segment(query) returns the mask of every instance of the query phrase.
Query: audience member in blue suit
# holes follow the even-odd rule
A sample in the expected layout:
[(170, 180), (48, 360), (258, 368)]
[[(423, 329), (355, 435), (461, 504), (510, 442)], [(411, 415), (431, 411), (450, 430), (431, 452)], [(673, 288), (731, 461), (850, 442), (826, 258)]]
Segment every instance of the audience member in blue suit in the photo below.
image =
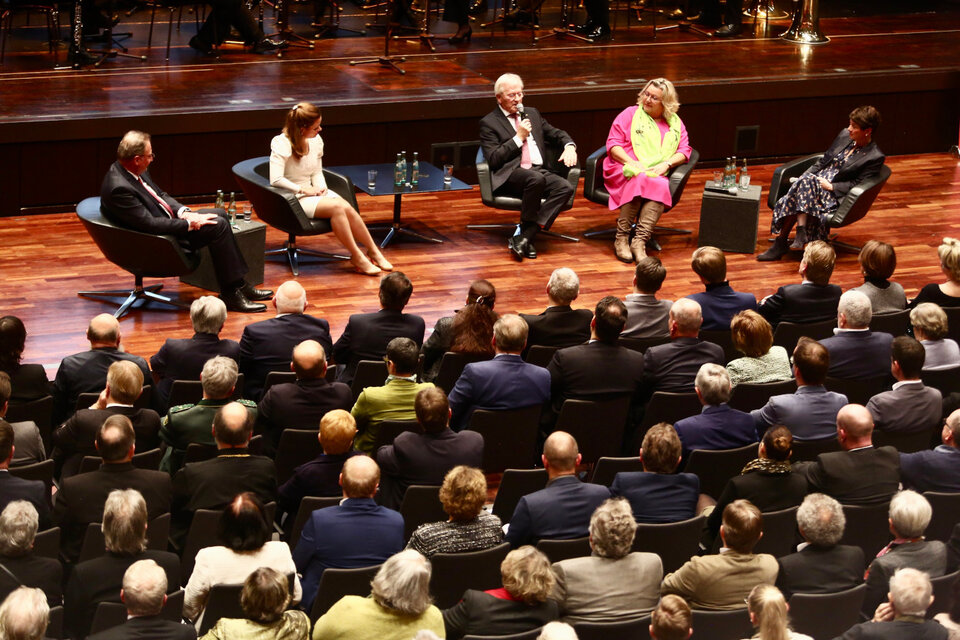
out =
[(830, 367), (828, 373), (830, 377), (849, 379), (873, 379), (890, 376), (890, 355), (893, 336), (885, 331), (873, 332), (869, 328), (872, 317), (872, 306), (869, 298), (861, 292), (850, 290), (841, 295), (838, 308), (838, 328), (834, 330), (835, 335), (820, 341), (830, 355)]
[(706, 363), (701, 366), (695, 379), (695, 390), (703, 407), (700, 414), (677, 421), (674, 425), (682, 444), (683, 456), (687, 457), (691, 451), (696, 449), (715, 450), (731, 449), (758, 442), (757, 434), (753, 417), (749, 414), (732, 408), (727, 405), (731, 395), (731, 382), (726, 369), (718, 364)]
[(700, 304), (703, 319), (702, 330), (729, 330), (731, 320), (740, 310), (756, 310), (757, 304), (756, 297), (750, 293), (737, 292), (730, 286), (726, 276), (726, 263), (723, 251), (716, 247), (706, 246), (697, 249), (692, 256), (691, 266), (705, 287), (705, 291), (687, 296)]
[(903, 487), (921, 492), (933, 491), (937, 492), (960, 493), (960, 449), (957, 444), (960, 439), (960, 410), (955, 410), (947, 419), (941, 434), (943, 443), (932, 450), (926, 450), (913, 453), (900, 453), (900, 470)]

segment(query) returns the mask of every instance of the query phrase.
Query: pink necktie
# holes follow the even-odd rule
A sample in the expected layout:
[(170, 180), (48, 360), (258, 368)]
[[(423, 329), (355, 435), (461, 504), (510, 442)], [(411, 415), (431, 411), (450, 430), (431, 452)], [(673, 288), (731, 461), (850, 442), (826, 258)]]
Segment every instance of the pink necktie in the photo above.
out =
[(171, 208), (142, 178), (138, 176), (138, 179), (147, 192), (159, 203), (167, 214), (172, 218), (174, 217), (173, 212)]
[[(528, 169), (532, 167), (531, 154), (527, 138), (524, 138), (521, 148), (521, 162), (520, 164), (521, 168)], [(515, 128), (519, 130), (520, 119), (519, 114), (511, 114), (514, 120)]]

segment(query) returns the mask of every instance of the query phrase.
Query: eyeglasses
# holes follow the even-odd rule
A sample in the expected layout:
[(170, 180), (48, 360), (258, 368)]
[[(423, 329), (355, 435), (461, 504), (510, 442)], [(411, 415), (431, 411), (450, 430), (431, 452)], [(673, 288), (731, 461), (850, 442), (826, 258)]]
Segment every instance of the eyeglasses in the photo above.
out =
[(661, 102), (661, 97), (657, 96), (645, 90), (641, 93), (641, 97), (650, 99), (652, 102), (657, 103)]
[(148, 153), (150, 154), (141, 154), (137, 157), (140, 157), (148, 159), (152, 161), (156, 159), (156, 154), (152, 153)]

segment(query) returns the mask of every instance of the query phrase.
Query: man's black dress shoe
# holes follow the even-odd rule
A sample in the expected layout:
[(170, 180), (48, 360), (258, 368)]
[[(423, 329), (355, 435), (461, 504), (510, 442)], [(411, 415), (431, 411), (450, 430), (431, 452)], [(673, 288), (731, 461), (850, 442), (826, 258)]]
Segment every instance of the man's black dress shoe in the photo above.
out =
[(265, 53), (287, 48), (288, 44), (287, 42), (281, 39), (276, 39), (264, 38), (253, 45), (253, 53)]
[(524, 239), (521, 248), (524, 257), (530, 259), (536, 259), (538, 255), (536, 249), (534, 245), (531, 241)]
[(252, 302), (246, 298), (242, 289), (234, 289), (230, 291), (221, 292), (220, 296), (228, 310), (243, 313), (250, 313), (266, 311), (266, 305), (258, 302)]
[(733, 37), (741, 34), (742, 30), (742, 24), (727, 24), (714, 31), (714, 37)]
[(591, 21), (587, 21), (585, 24), (577, 26), (574, 30), (577, 34), (585, 35), (597, 29), (597, 25)]
[(522, 261), (527, 243), (526, 239), (518, 235), (509, 237), (508, 242), (508, 247), (516, 260), (518, 261)]
[(193, 36), (188, 43), (191, 48), (205, 55), (211, 55), (213, 52), (213, 46), (201, 40), (197, 36)]
[(609, 38), (611, 34), (610, 27), (606, 25), (600, 25), (591, 31), (583, 35), (593, 40), (597, 40)]
[(240, 289), (246, 299), (253, 301), (258, 301), (269, 300), (274, 296), (274, 292), (272, 290), (256, 288), (253, 284), (246, 282)]

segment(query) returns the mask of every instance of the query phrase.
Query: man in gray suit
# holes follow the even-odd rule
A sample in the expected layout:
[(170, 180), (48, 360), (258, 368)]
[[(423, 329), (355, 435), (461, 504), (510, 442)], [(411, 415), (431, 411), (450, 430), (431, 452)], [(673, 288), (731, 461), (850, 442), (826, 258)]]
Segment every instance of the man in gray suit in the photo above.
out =
[(892, 433), (910, 433), (930, 431), (939, 425), (942, 414), (942, 396), (938, 389), (925, 386), (920, 378), (921, 371), (925, 358), (925, 349), (919, 341), (907, 336), (899, 336), (893, 340), (891, 351), (891, 371), (897, 382), (893, 385), (893, 389), (873, 396), (866, 405), (873, 418), (877, 430)]
[(772, 424), (781, 424), (789, 428), (795, 439), (799, 441), (825, 439), (835, 436), (837, 415), (839, 411), (848, 401), (845, 395), (827, 390), (824, 385), (830, 361), (828, 352), (820, 343), (802, 336), (793, 352), (793, 371), (798, 387), (796, 393), (771, 396), (764, 407), (751, 412), (760, 435)]
[(0, 423), (10, 424), (14, 434), (14, 440), (15, 454), (12, 462), (13, 466), (36, 463), (46, 459), (45, 449), (37, 425), (31, 421), (8, 423), (3, 419), (7, 412), (12, 389), (11, 380), (8, 374), (0, 371)]

